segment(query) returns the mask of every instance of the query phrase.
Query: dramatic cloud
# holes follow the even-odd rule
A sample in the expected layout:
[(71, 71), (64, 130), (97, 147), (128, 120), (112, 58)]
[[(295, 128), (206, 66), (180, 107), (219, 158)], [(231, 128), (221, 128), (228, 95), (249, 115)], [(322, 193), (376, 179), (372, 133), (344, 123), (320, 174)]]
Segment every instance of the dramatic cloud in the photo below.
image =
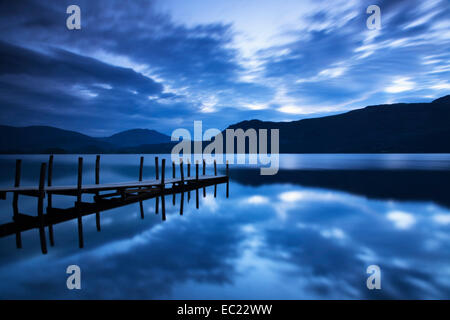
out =
[(183, 1), (75, 1), (81, 8), (82, 30), (67, 30), (66, 25), (66, 8), (74, 1), (0, 1), (0, 87), (1, 123), (20, 126), (38, 124), (53, 125), (97, 135), (104, 135), (135, 127), (151, 128), (169, 133), (176, 127), (192, 127), (193, 120), (204, 120), (205, 126), (221, 128), (244, 119), (289, 120), (333, 113), (367, 105), (403, 101), (426, 101), (447, 94), (450, 84), (450, 42), (448, 18), (450, 10), (445, 1), (384, 1), (377, 4), (381, 7), (382, 30), (368, 30), (366, 25), (368, 1), (287, 1), (282, 3), (267, 0), (242, 2), (231, 0), (221, 3), (201, 0)]

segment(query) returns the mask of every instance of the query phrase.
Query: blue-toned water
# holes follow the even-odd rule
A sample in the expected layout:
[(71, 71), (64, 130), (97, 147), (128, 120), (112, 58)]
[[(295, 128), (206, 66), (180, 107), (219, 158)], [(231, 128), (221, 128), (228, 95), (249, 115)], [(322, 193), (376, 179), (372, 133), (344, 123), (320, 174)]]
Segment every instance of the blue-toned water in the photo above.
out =
[[(55, 243), (46, 256), (41, 254), (37, 229), (22, 233), (23, 249), (16, 249), (14, 235), (0, 239), (0, 298), (69, 299), (87, 298), (152, 299), (362, 299), (393, 298), (450, 299), (450, 155), (281, 155), (280, 170), (276, 176), (260, 176), (257, 168), (240, 165), (231, 165), (230, 198), (225, 198), (225, 185), (219, 185), (217, 198), (213, 197), (213, 187), (208, 187), (206, 199), (201, 196), (199, 210), (195, 208), (194, 192), (189, 203), (185, 199), (183, 216), (179, 215), (179, 194), (173, 207), (171, 195), (166, 198), (167, 221), (161, 221), (161, 214), (155, 215), (155, 199), (144, 201), (145, 219), (141, 221), (138, 203), (101, 213), (102, 232), (96, 232), (95, 215), (84, 218), (84, 248), (79, 250), (76, 220), (54, 225)], [(136, 181), (139, 171), (139, 155), (103, 155), (101, 162), (101, 182)], [(14, 179), (14, 160), (18, 157), (23, 159), (22, 185), (36, 185), (40, 163), (48, 160), (48, 156), (0, 156), (0, 186), (12, 186)], [(55, 155), (53, 185), (76, 184), (77, 155)], [(82, 290), (68, 290), (66, 286), (66, 267), (73, 264), (81, 266)], [(368, 265), (378, 265), (381, 270), (381, 290), (369, 290), (366, 285)], [(84, 183), (94, 183), (95, 155), (85, 155)], [(11, 196), (0, 202), (0, 223), (10, 222), (12, 217)], [(36, 215), (36, 199), (23, 196), (20, 201), (20, 212)], [(145, 155), (144, 178), (154, 178), (153, 155)], [(71, 206), (75, 199), (54, 197), (54, 206)]]

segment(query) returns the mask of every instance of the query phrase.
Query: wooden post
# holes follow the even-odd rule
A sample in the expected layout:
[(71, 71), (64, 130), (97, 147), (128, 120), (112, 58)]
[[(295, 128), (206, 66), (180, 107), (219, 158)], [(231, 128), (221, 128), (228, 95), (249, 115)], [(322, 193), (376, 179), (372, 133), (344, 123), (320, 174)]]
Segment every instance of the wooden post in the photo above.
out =
[[(100, 155), (97, 155), (96, 157), (95, 176), (95, 184), (100, 184)], [(96, 228), (98, 232), (101, 231), (100, 216), (100, 212), (97, 212), (96, 215)], [(99, 194), (98, 190), (96, 193), (96, 196), (100, 195)]]
[(191, 165), (189, 160), (188, 159), (187, 168), (187, 176), (190, 177), (191, 176), (190, 173), (191, 169), (190, 171), (191, 167)]
[[(159, 180), (159, 158), (157, 157), (155, 157), (155, 176), (156, 180)], [(155, 214), (158, 214), (159, 210), (159, 197), (156, 197), (155, 200)]]
[[(191, 174), (191, 165), (189, 160), (188, 159), (187, 168), (187, 177), (190, 178)], [(189, 203), (191, 195), (190, 191), (189, 190), (188, 192), (188, 196), (187, 200)]]
[(198, 210), (199, 206), (199, 188), (198, 184), (199, 176), (199, 164), (197, 159), (196, 161), (196, 183), (197, 183), (196, 187), (195, 191), (196, 189), (196, 207)]
[(162, 159), (161, 175), (161, 185), (164, 186), (165, 184), (165, 159)]
[[(215, 159), (214, 162), (214, 176), (217, 176), (217, 164)], [(216, 198), (217, 194), (217, 184), (215, 184), (214, 187), (214, 198)]]
[[(18, 192), (14, 192), (13, 197), (13, 217), (14, 221), (18, 224), (19, 223), (18, 218), (19, 220), (18, 199), (19, 195)], [(18, 159), (16, 161), (15, 182), (14, 187), (16, 188), (20, 187), (21, 169), (22, 160)], [(22, 248), (22, 243), (21, 234), (18, 230), (16, 233), (16, 247), (18, 248)]]
[(47, 247), (45, 234), (44, 223), (43, 204), (44, 206), (45, 189), (44, 191), (45, 182), (46, 168), (47, 164), (42, 162), (40, 172), (39, 186), (38, 205), (38, 210), (37, 210), (39, 222), (39, 228), (40, 242), (42, 253), (45, 254), (47, 253)]
[(142, 155), (140, 158), (140, 164), (139, 177), (139, 181), (140, 183), (143, 179), (143, 170), (144, 158)]
[(183, 165), (183, 161), (180, 157), (180, 171), (181, 181), (183, 184), (184, 187), (184, 174)]
[(181, 157), (180, 160), (180, 167), (181, 185), (181, 192), (180, 209), (180, 215), (183, 215), (184, 197), (184, 178), (183, 161)]
[[(165, 207), (165, 198), (164, 194), (162, 194), (161, 199), (162, 216), (162, 218), (163, 222), (164, 221), (166, 220)], [(164, 193), (164, 188), (163, 191)]]
[(100, 184), (100, 155), (97, 155), (96, 158), (95, 176), (95, 182), (96, 184)]
[[(207, 175), (206, 174), (206, 163), (204, 158), (203, 160), (203, 176)], [(203, 196), (205, 199), (206, 195), (206, 187), (203, 187)]]
[[(140, 158), (140, 163), (139, 178), (139, 182), (142, 182), (143, 180), (143, 170), (144, 158), (142, 155)], [(141, 219), (144, 219), (144, 215), (143, 202), (141, 201), (139, 201), (139, 205), (140, 209)]]
[[(172, 172), (173, 174), (172, 175), (174, 180), (176, 178), (176, 174), (175, 163), (176, 162), (172, 161)], [(174, 206), (175, 206), (176, 200), (176, 196), (174, 191), (173, 196), (173, 201), (172, 201)], [(173, 182), (172, 187), (172, 189), (175, 185)]]
[(226, 198), (230, 197), (229, 196), (229, 162), (227, 159), (226, 164), (226, 174), (227, 178), (226, 189)]
[(197, 159), (196, 161), (196, 181), (200, 180), (199, 179), (199, 164)]
[(229, 162), (230, 161), (226, 160), (226, 176), (229, 177)]
[(82, 194), (81, 190), (82, 186), (82, 178), (83, 158), (79, 156), (78, 161), (78, 169), (77, 190), (77, 202), (76, 204), (78, 216), (77, 219), (78, 225), (79, 247), (82, 248), (84, 247), (83, 233), (83, 229), (81, 212), (81, 208)]
[(174, 179), (176, 178), (176, 174), (175, 163), (176, 162), (172, 161), (172, 172), (173, 174), (172, 175)]
[[(48, 173), (48, 187), (51, 187), (52, 185), (52, 180), (53, 164), (53, 160), (54, 156), (52, 155), (49, 156)], [(50, 245), (53, 246), (54, 246), (54, 240), (53, 225), (49, 224), (48, 228), (49, 232), (49, 237)], [(47, 205), (48, 208), (52, 208), (52, 194), (48, 194)], [(49, 211), (47, 208), (47, 216)]]
[(165, 209), (165, 198), (164, 194), (165, 190), (165, 159), (162, 159), (161, 176), (161, 198), (162, 216), (162, 220), (164, 221), (166, 220)]

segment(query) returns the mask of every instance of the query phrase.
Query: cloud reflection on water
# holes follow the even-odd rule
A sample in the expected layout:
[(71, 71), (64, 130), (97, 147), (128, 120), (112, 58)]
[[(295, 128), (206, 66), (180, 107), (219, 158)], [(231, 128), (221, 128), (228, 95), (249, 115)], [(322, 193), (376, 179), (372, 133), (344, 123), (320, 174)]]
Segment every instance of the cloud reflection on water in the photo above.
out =
[[(450, 211), (431, 202), (419, 202), (370, 199), (347, 192), (283, 182), (249, 186), (232, 181), (230, 200), (224, 197), (224, 186), (218, 187), (218, 197), (214, 200), (210, 186), (207, 198), (200, 197), (200, 210), (195, 210), (195, 198), (185, 205), (184, 216), (179, 215), (179, 195), (175, 207), (166, 199), (167, 221), (161, 223), (159, 215), (154, 215), (154, 200), (145, 201), (145, 220), (140, 221), (137, 204), (102, 213), (102, 233), (96, 233), (94, 219), (85, 219), (85, 249), (79, 250), (76, 244), (76, 224), (66, 223), (55, 226), (56, 245), (46, 257), (39, 254), (37, 232), (30, 231), (24, 234), (24, 250), (14, 250), (14, 238), (1, 239), (0, 254), (0, 298), (101, 298), (238, 299), (242, 298), (267, 299), (414, 298), (435, 298), (442, 299), (450, 297)], [(78, 292), (65, 289), (65, 268), (70, 264), (78, 264), (82, 270), (82, 290)], [(379, 265), (382, 271), (382, 291), (369, 291), (366, 287), (366, 267), (371, 264)]]

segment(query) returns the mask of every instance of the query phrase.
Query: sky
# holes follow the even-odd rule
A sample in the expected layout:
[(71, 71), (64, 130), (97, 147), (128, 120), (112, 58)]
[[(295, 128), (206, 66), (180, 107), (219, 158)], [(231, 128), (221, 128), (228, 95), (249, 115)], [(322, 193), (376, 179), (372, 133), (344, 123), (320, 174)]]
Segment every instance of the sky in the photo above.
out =
[[(134, 128), (154, 129), (167, 134), (178, 128), (192, 129), (194, 121), (203, 120), (203, 128), (223, 128), (244, 120), (288, 121), (339, 113), (369, 105), (403, 102), (427, 102), (450, 93), (450, 6), (448, 0), (362, 1), (358, 0), (332, 1), (312, 0), (196, 0), (114, 1), (110, 0), (28, 1), (0, 0), (0, 124), (13, 126), (50, 125), (95, 136), (107, 136), (117, 132)], [(81, 30), (68, 30), (66, 26), (66, 8), (74, 3), (81, 8)], [(381, 10), (381, 30), (369, 30), (366, 25), (368, 5), (378, 5)]]

